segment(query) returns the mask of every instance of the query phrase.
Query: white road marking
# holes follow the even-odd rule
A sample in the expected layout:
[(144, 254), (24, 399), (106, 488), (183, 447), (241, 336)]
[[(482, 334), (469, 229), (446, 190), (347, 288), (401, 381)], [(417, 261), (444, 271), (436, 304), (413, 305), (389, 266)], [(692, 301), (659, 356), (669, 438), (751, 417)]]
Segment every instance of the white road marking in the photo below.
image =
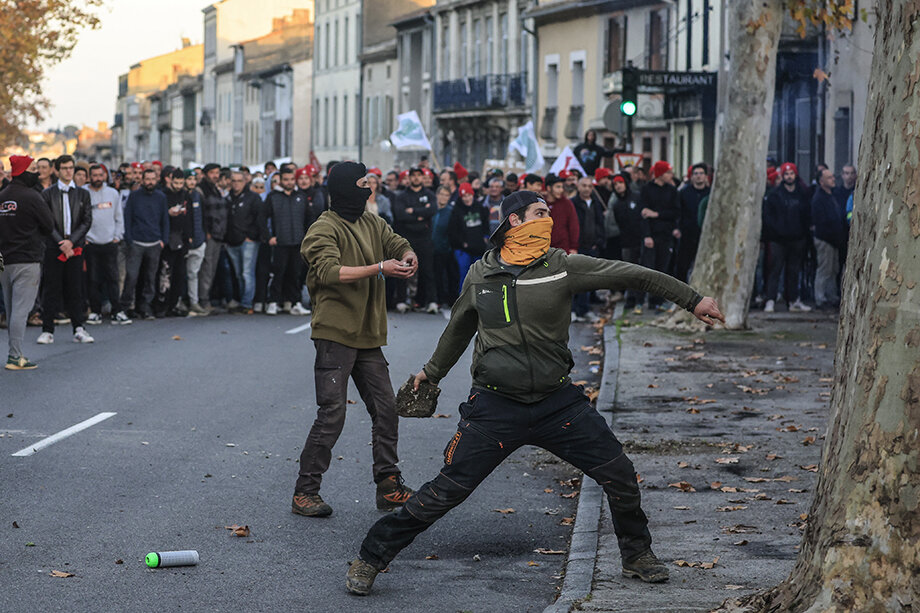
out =
[(102, 412), (90, 418), (43, 439), (30, 446), (12, 454), (15, 457), (24, 457), (29, 456), (42, 449), (105, 420), (117, 414), (116, 412)]
[(297, 334), (306, 330), (310, 329), (312, 323), (308, 323), (286, 331), (285, 333), (290, 335)]

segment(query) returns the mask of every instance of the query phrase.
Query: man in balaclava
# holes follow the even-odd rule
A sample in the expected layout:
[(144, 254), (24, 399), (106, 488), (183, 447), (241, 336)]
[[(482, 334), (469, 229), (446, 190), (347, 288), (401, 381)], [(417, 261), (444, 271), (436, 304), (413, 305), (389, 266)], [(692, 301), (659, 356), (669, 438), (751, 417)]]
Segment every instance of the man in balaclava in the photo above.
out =
[[(408, 241), (393, 232), (381, 216), (364, 213), (370, 193), (364, 163), (340, 162), (329, 173), (327, 183), (332, 210), (323, 212), (311, 226), (302, 242), (300, 253), (308, 264), (307, 285), (314, 307), (311, 336), (316, 347), (315, 372), (317, 414), (301, 455), (292, 506), (292, 512), (311, 517), (329, 516), (333, 510), (319, 495), (322, 476), (329, 467), (332, 449), (343, 429), (347, 404), (348, 378), (353, 379), (372, 420), (373, 475), (376, 486), (377, 509), (392, 510), (404, 504), (414, 492), (404, 485), (397, 463), (398, 420), (388, 366), (381, 349), (387, 340), (387, 321), (385, 303), (385, 277), (408, 278), (417, 271), (418, 260)], [(341, 495), (349, 498), (353, 495), (340, 488)]]
[(10, 156), (11, 181), (0, 193), (0, 251), (2, 258), (0, 268), (0, 286), (8, 320), (9, 352), (5, 368), (9, 370), (30, 370), (38, 367), (23, 356), (22, 345), (29, 313), (34, 304), (39, 288), (45, 237), (50, 236), (54, 226), (51, 210), (34, 187), (40, 183), (32, 158), (27, 156)]
[(468, 400), (460, 405), (458, 430), (444, 451), (444, 464), (437, 476), (425, 485), (396, 513), (385, 516), (371, 528), (347, 574), (346, 587), (351, 594), (368, 595), (377, 574), (418, 535), (466, 499), (495, 468), (522, 445), (537, 445), (569, 462), (600, 483), (608, 497), (625, 573), (651, 583), (668, 580), (668, 570), (653, 554), (647, 518), (641, 508), (635, 470), (606, 421), (569, 377), (573, 361), (568, 347), (571, 304), (574, 294), (602, 289), (651, 291), (665, 296), (710, 325), (723, 318), (713, 298), (704, 298), (690, 287), (665, 274), (622, 261), (605, 260), (550, 247), (553, 223), (547, 203), (535, 192), (519, 191), (503, 199), (501, 223), (490, 239), (496, 247), (472, 265), (433, 356), (414, 379), (416, 389), (423, 380), (437, 385), (464, 353), (473, 336), (477, 335), (473, 357), (473, 383)]

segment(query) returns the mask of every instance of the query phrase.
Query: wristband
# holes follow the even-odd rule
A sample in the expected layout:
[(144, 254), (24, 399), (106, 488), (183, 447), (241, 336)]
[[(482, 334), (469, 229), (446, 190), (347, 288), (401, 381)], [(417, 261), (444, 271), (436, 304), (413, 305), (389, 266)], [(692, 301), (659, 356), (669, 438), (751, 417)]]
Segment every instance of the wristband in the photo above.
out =
[(377, 276), (380, 280), (385, 278), (384, 274), (383, 261), (380, 261), (378, 265), (378, 272)]

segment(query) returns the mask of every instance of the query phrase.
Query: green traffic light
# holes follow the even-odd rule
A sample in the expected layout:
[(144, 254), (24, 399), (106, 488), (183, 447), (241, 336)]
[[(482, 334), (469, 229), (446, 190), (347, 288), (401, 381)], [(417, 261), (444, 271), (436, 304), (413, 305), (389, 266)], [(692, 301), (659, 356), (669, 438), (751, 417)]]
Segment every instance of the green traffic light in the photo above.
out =
[(636, 103), (630, 100), (626, 100), (621, 103), (620, 108), (622, 114), (628, 116), (632, 116), (636, 114), (637, 108)]

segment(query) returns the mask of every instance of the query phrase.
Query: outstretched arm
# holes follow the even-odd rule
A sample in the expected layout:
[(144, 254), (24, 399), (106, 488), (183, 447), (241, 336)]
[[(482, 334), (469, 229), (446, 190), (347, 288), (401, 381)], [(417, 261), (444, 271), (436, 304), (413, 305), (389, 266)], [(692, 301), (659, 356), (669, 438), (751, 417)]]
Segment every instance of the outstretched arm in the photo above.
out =
[(478, 315), (474, 303), (474, 291), (468, 282), (469, 277), (466, 278), (461, 295), (455, 303), (452, 309), (450, 321), (441, 336), (434, 354), (416, 376), (415, 383), (416, 390), (421, 381), (427, 380), (436, 385), (450, 370), (463, 354), (478, 329)]

